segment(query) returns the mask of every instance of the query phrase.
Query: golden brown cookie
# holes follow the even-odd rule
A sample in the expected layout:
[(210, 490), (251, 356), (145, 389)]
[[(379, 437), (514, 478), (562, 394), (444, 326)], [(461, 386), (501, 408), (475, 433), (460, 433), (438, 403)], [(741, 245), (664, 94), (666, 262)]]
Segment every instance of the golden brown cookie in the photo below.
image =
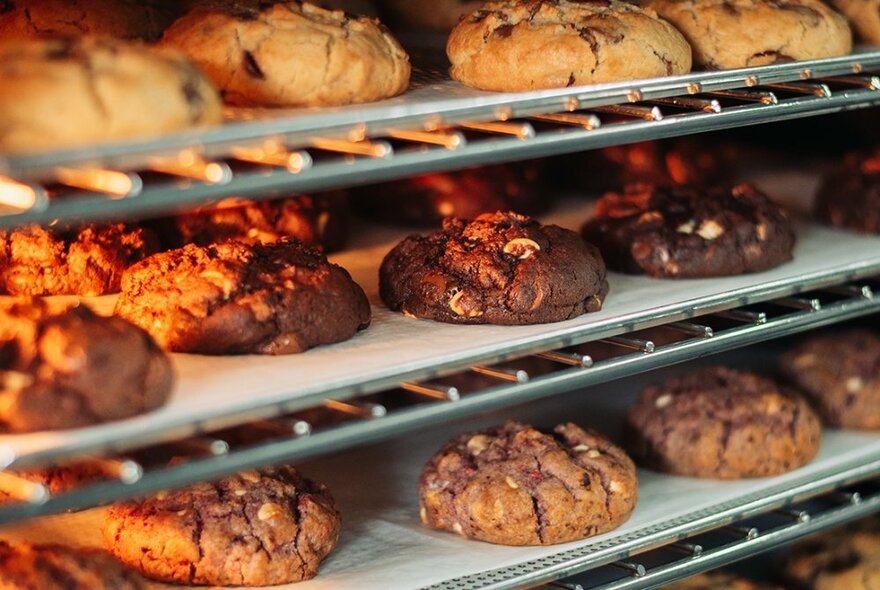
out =
[(106, 515), (102, 533), (108, 550), (121, 561), (151, 578), (180, 584), (222, 586), (265, 586), (296, 582), (312, 578), (317, 574), (320, 563), (336, 546), (342, 521), (327, 487), (302, 477), (294, 468), (287, 466), (246, 472), (211, 483), (200, 483), (182, 490), (166, 492), (139, 502), (129, 502), (111, 506)]
[(152, 137), (196, 127), (219, 124), (222, 120), (222, 106), (217, 92), (200, 71), (177, 53), (162, 51), (110, 39), (85, 37), (81, 39), (45, 39), (4, 43), (0, 44), (0, 153), (18, 153), (67, 148), (109, 141)]
[(880, 149), (867, 153), (850, 153), (841, 161), (823, 178), (817, 194), (814, 207), (816, 216), (820, 221), (833, 226), (863, 233), (880, 234)]
[(451, 77), (469, 86), (493, 91), (521, 91), (656, 77), (686, 73), (691, 68), (691, 50), (682, 35), (668, 23), (658, 18), (653, 12), (616, 0), (592, 0), (585, 2), (570, 0), (499, 0), (486, 3), (482, 8), (463, 18), (449, 36), (447, 53), (452, 64)]
[(627, 520), (635, 506), (638, 490), (635, 466), (625, 452), (602, 436), (569, 423), (557, 426), (551, 434), (544, 434), (531, 427), (511, 421), (499, 427), (480, 432), (464, 434), (451, 439), (424, 467), (419, 484), (421, 520), (429, 527), (451, 531), (465, 537), (505, 545), (548, 545), (581, 539), (614, 529)]
[(58, 545), (34, 545), (27, 543), (11, 544), (0, 540), (0, 588), (7, 590), (147, 590), (147, 583), (137, 573), (124, 567), (103, 551), (70, 548)]
[(383, 8), (387, 11), (390, 20), (404, 30), (427, 30), (441, 32), (448, 32), (457, 24), (462, 17), (475, 11), (483, 6), (485, 0), (383, 0)]
[(410, 76), (409, 57), (399, 44), (378, 21), (365, 17), (355, 17), (338, 10), (327, 10), (308, 3), (285, 2), (258, 6), (244, 4), (219, 8), (197, 8), (178, 20), (166, 31), (160, 45), (180, 50), (198, 64), (220, 89), (226, 103), (245, 106), (330, 106), (369, 102), (391, 97), (406, 91)]
[(853, 29), (864, 42), (875, 45), (880, 45), (880, 0), (831, 0), (831, 4), (848, 19)]
[(820, 0), (641, 0), (638, 4), (651, 8), (681, 31), (693, 48), (694, 64), (712, 69), (725, 69), (757, 66), (780, 62), (846, 55), (852, 50), (852, 35), (846, 20), (839, 14)]

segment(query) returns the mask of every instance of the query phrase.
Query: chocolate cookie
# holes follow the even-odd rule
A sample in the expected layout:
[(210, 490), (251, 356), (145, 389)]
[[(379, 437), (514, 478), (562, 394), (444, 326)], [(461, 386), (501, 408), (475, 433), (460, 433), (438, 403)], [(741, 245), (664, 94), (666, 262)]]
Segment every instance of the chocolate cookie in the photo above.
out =
[(744, 184), (729, 190), (717, 188), (704, 190), (693, 187), (662, 187), (647, 185), (629, 185), (623, 193), (608, 193), (598, 201), (595, 217), (584, 225), (582, 232), (585, 239), (597, 245), (611, 268), (622, 272), (647, 274), (654, 277), (671, 278), (695, 278), (733, 275), (764, 271), (791, 260), (795, 239), (794, 230), (786, 212), (753, 186)]
[(865, 43), (875, 45), (880, 44), (880, 0), (831, 0), (831, 4), (848, 19), (853, 29)]
[(450, 72), (453, 78), (469, 86), (491, 91), (522, 91), (648, 78), (687, 73), (691, 66), (691, 48), (676, 29), (653, 12), (616, 0), (595, 0), (587, 2), (572, 0), (498, 0), (485, 3), (483, 7), (464, 17), (453, 30), (447, 43), (447, 54), (452, 64)]
[(811, 337), (783, 355), (779, 364), (781, 373), (808, 396), (820, 412), (825, 423), (832, 426), (857, 429), (880, 429), (880, 336), (866, 330), (856, 329)]
[(428, 527), (456, 532), (461, 536), (504, 545), (549, 545), (581, 539), (614, 529), (627, 520), (635, 506), (638, 490), (635, 466), (624, 452), (602, 436), (569, 423), (557, 426), (552, 434), (544, 434), (532, 427), (508, 421), (502, 426), (481, 432), (464, 434), (452, 439), (428, 461), (422, 472), (419, 485), (421, 519)]
[(170, 361), (146, 333), (120, 318), (97, 316), (83, 305), (55, 309), (41, 300), (7, 300), (0, 303), (0, 431), (17, 432), (72, 428), (127, 418), (152, 410), (162, 405), (170, 395), (173, 376)]
[(429, 174), (367, 187), (356, 192), (352, 202), (359, 214), (381, 221), (420, 226), (435, 226), (448, 217), (472, 219), (484, 213), (513, 210), (529, 215), (541, 213), (549, 207), (552, 198), (538, 187), (539, 170), (535, 164), (519, 164), (514, 165), (492, 166), (453, 172)]
[(693, 48), (694, 64), (711, 69), (743, 68), (782, 62), (846, 55), (852, 51), (852, 36), (846, 20), (839, 14), (819, 0), (639, 0), (639, 4), (652, 9), (679, 29)]
[(147, 584), (137, 573), (124, 567), (103, 551), (73, 548), (56, 545), (11, 544), (0, 540), (0, 588), (12, 590), (147, 590)]
[(186, 489), (162, 493), (144, 501), (118, 504), (108, 509), (103, 528), (103, 536), (108, 550), (124, 563), (157, 580), (193, 585), (230, 586), (265, 586), (296, 582), (314, 578), (321, 562), (337, 545), (341, 520), (330, 492), (322, 485), (302, 477), (292, 466), (244, 472), (213, 483), (200, 483)]
[(583, 242), (577, 234), (554, 225), (544, 226), (525, 216), (501, 212), (481, 215), (472, 221), (450, 218), (444, 221), (442, 230), (423, 236), (414, 235), (403, 240), (385, 257), (380, 268), (380, 296), (389, 308), (413, 316), (451, 323), (474, 324), (529, 324), (561, 321), (600, 309), (608, 288), (603, 260), (595, 248)]
[(824, 177), (816, 197), (815, 214), (820, 220), (833, 226), (866, 233), (880, 234), (880, 149), (868, 155), (850, 154), (838, 168)]
[(875, 516), (848, 526), (815, 536), (795, 545), (785, 558), (782, 567), (783, 577), (792, 588), (816, 590), (876, 590), (880, 585), (880, 525)]
[(150, 332), (163, 347), (173, 351), (209, 354), (288, 354), (302, 352), (315, 346), (343, 341), (370, 325), (371, 311), (366, 295), (343, 268), (330, 263), (319, 251), (300, 242), (286, 238), (270, 244), (250, 244), (231, 242), (203, 247), (190, 245), (150, 257), (130, 268), (123, 277), (122, 290), (115, 312)]
[(59, 230), (33, 226), (10, 230), (0, 230), (0, 293), (18, 295), (51, 295), (70, 294), (84, 296), (95, 296), (119, 291), (122, 274), (126, 268), (156, 251), (157, 243), (155, 236), (149, 231), (120, 224), (102, 226), (90, 226), (79, 229)]
[(311, 245), (319, 246), (326, 252), (338, 250), (345, 244), (348, 236), (349, 214), (346, 196), (339, 191), (310, 196), (298, 195), (284, 199), (267, 201), (249, 201), (235, 198), (224, 201), (221, 205), (188, 213), (163, 221), (159, 232), (165, 244), (172, 248), (181, 247), (187, 244), (203, 246), (232, 240), (267, 243), (276, 241), (284, 237), (294, 238)]
[(818, 452), (821, 438), (821, 426), (819, 418), (806, 402), (795, 394), (781, 390), (773, 381), (748, 372), (718, 367), (699, 368), (661, 384), (647, 387), (629, 411), (625, 426), (628, 449), (636, 460), (653, 469), (677, 475), (723, 479), (734, 479), (778, 475), (809, 463)]
[(408, 55), (386, 29), (376, 20), (321, 8), (306, 2), (236, 4), (224, 8), (197, 8), (174, 23), (164, 34), (161, 45), (178, 49), (190, 57), (220, 88), (227, 103), (244, 106), (327, 106), (369, 102), (388, 98), (404, 92), (408, 86), (411, 70)]
[(45, 39), (0, 44), (0, 152), (19, 153), (68, 148), (109, 141), (153, 137), (197, 127), (222, 123), (222, 106), (217, 92), (201, 72), (179, 54), (106, 38), (83, 37), (79, 39)]
[(783, 590), (778, 586), (746, 579), (724, 571), (714, 571), (693, 576), (667, 585), (662, 586), (662, 590)]

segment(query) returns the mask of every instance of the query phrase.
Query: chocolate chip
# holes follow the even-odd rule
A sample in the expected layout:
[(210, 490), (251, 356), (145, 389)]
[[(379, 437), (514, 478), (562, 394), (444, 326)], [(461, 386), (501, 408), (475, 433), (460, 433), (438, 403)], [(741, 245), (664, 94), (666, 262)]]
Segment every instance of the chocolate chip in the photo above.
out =
[(245, 50), (243, 53), (243, 61), (245, 69), (251, 77), (263, 80), (265, 79), (265, 75), (261, 69), (254, 55), (249, 51)]
[(507, 38), (511, 36), (514, 26), (509, 24), (505, 24), (500, 26), (493, 31), (493, 36), (501, 38)]
[(575, 83), (575, 76), (573, 72), (571, 73), (567, 83), (567, 87), (572, 87)]
[(773, 57), (773, 63), (788, 63), (796, 60), (792, 57), (775, 50), (765, 51), (753, 54), (748, 61), (750, 61), (755, 58)]

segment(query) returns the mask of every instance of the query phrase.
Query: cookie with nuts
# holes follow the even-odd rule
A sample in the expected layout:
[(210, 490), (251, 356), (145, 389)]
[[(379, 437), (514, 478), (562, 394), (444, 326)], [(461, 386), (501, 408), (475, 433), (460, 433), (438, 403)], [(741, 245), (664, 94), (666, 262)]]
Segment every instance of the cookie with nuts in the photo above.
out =
[(821, 423), (818, 416), (805, 400), (793, 392), (781, 389), (775, 382), (747, 371), (718, 367), (704, 367), (644, 389), (628, 413), (625, 429), (628, 450), (640, 465), (675, 475), (722, 479), (735, 479), (776, 475), (793, 470), (812, 461), (819, 449), (821, 438)]
[(380, 268), (380, 296), (389, 308), (414, 317), (459, 324), (530, 324), (561, 321), (600, 309), (608, 289), (604, 263), (597, 250), (584, 242), (576, 233), (553, 225), (543, 225), (523, 215), (497, 212), (484, 214), (471, 221), (453, 218), (446, 219), (441, 230), (424, 236), (414, 235), (403, 240), (386, 255)]
[(181, 490), (165, 492), (144, 500), (115, 504), (106, 513), (103, 530), (106, 548), (123, 563), (156, 580), (193, 585), (228, 586), (266, 586), (296, 582), (312, 578), (317, 574), (320, 563), (337, 545), (342, 520), (327, 487), (301, 476), (293, 467), (283, 466), (255, 471), (247, 471), (212, 483), (203, 482)]
[(121, 294), (114, 312), (150, 332), (163, 347), (172, 351), (211, 354), (290, 354), (302, 352), (315, 346), (347, 340), (370, 324), (371, 310), (366, 295), (345, 269), (329, 262), (321, 252), (296, 240), (284, 238), (275, 242), (250, 244), (232, 241), (203, 247), (191, 245), (154, 255), (129, 268), (123, 277)]
[(746, 183), (731, 189), (637, 185), (628, 186), (622, 193), (607, 193), (598, 201), (594, 217), (583, 226), (583, 237), (598, 246), (610, 268), (627, 273), (641, 273), (660, 278), (693, 278), (735, 275), (768, 270), (792, 259), (796, 235), (787, 213), (756, 188)]
[(451, 439), (428, 461), (421, 474), (419, 486), (421, 520), (429, 527), (454, 532), (465, 537), (502, 545), (549, 545), (582, 539), (614, 529), (627, 520), (635, 506), (638, 490), (635, 466), (626, 453), (603, 436), (570, 423), (559, 425), (550, 433), (543, 433), (529, 426), (510, 421), (501, 426), (480, 432), (464, 434)]
[(822, 334), (810, 337), (780, 357), (779, 368), (783, 376), (807, 395), (817, 408), (826, 424), (837, 427), (869, 430), (880, 429), (880, 335), (862, 328)]
[(880, 149), (866, 154), (853, 153), (846, 156), (842, 163), (824, 176), (817, 194), (814, 209), (816, 217), (824, 223), (837, 227), (863, 233), (880, 234)]

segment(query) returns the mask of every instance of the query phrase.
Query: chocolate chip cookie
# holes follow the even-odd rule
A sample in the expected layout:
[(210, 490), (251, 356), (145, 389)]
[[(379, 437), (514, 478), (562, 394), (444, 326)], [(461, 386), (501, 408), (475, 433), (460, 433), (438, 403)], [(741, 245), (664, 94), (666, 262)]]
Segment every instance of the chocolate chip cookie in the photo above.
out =
[(880, 0), (832, 0), (831, 4), (847, 18), (852, 28), (864, 42), (874, 45), (880, 45)]
[(146, 333), (120, 318), (97, 316), (84, 306), (51, 306), (41, 300), (20, 299), (0, 301), (0, 431), (23, 432), (79, 427), (131, 417), (158, 408), (169, 398), (172, 382), (171, 362)]
[(526, 216), (501, 212), (481, 215), (472, 221), (451, 218), (444, 220), (442, 230), (424, 236), (414, 235), (403, 240), (385, 257), (380, 268), (380, 297), (390, 309), (415, 317), (460, 324), (529, 324), (561, 321), (600, 309), (608, 289), (604, 263), (596, 248), (583, 242), (577, 234), (554, 225), (544, 226)]
[(405, 91), (409, 83), (411, 69), (408, 56), (391, 34), (375, 20), (321, 8), (306, 2), (229, 5), (226, 9), (196, 8), (173, 24), (164, 34), (161, 45), (178, 49), (190, 57), (219, 87), (226, 103), (243, 106), (329, 106), (368, 102), (389, 98)]
[(485, 167), (454, 172), (428, 174), (359, 189), (351, 202), (360, 214), (380, 221), (419, 226), (435, 226), (447, 217), (472, 219), (484, 213), (514, 210), (530, 216), (546, 210), (552, 201), (551, 196), (540, 190), (538, 184), (539, 170), (537, 165), (519, 163), (515, 165)]
[(786, 212), (753, 186), (743, 183), (731, 189), (637, 185), (628, 186), (623, 193), (607, 193), (598, 202), (594, 218), (585, 224), (582, 230), (584, 238), (598, 246), (610, 268), (626, 273), (641, 273), (660, 278), (696, 278), (734, 275), (768, 270), (792, 259), (795, 237), (792, 224)]
[(677, 475), (723, 479), (735, 479), (776, 475), (787, 472), (809, 463), (818, 452), (821, 438), (821, 420), (805, 401), (794, 393), (782, 390), (772, 381), (749, 372), (719, 367), (698, 368), (664, 383), (645, 388), (628, 414), (625, 427), (628, 451), (646, 467)]
[(780, 372), (809, 397), (820, 412), (825, 423), (832, 426), (857, 429), (880, 429), (880, 336), (867, 330), (855, 329), (810, 337), (780, 358)]
[(640, 0), (638, 4), (652, 9), (679, 29), (693, 48), (694, 64), (710, 69), (744, 68), (775, 63), (846, 55), (852, 51), (852, 35), (845, 18), (819, 0)]
[(296, 582), (312, 578), (317, 574), (320, 563), (336, 546), (342, 521), (327, 487), (302, 477), (292, 466), (245, 472), (211, 483), (200, 483), (186, 489), (162, 493), (141, 502), (128, 502), (112, 506), (106, 514), (103, 531), (106, 548), (122, 562), (157, 580), (191, 585), (244, 586), (266, 586)]
[(70, 548), (58, 545), (35, 545), (27, 543), (11, 544), (0, 540), (0, 588), (14, 590), (147, 590), (147, 583), (135, 572), (124, 567), (103, 551)]
[(529, 426), (508, 421), (502, 426), (481, 432), (460, 435), (452, 439), (428, 461), (422, 472), (419, 484), (421, 520), (429, 527), (455, 532), (461, 536), (503, 545), (549, 545), (581, 539), (614, 529), (627, 520), (635, 506), (638, 490), (635, 466), (630, 458), (619, 448), (602, 436), (569, 423), (557, 426), (551, 434), (545, 434)]
[(119, 291), (122, 274), (126, 268), (158, 250), (156, 238), (150, 231), (121, 224), (59, 230), (33, 226), (10, 230), (0, 230), (0, 293), (18, 295), (53, 295), (68, 294), (84, 296), (95, 296)]
[(823, 222), (838, 227), (865, 233), (880, 234), (880, 149), (870, 154), (849, 154), (838, 168), (825, 176), (817, 193), (815, 205), (815, 216)]
[(211, 354), (289, 354), (302, 352), (315, 346), (343, 341), (370, 325), (371, 311), (365, 294), (344, 269), (331, 263), (317, 250), (300, 242), (286, 238), (269, 244), (250, 244), (230, 242), (203, 247), (191, 245), (152, 256), (128, 269), (123, 277), (122, 292), (114, 312), (150, 332), (163, 347), (172, 351)]
[(0, 152), (19, 153), (68, 148), (109, 141), (152, 137), (197, 127), (222, 123), (222, 106), (216, 90), (199, 70), (178, 54), (106, 38), (83, 37), (78, 39), (46, 39), (0, 43)]
[(662, 586), (662, 590), (782, 590), (780, 587), (743, 578), (729, 572), (721, 571), (713, 571), (694, 576), (666, 585)]
[(447, 43), (447, 53), (452, 65), (450, 72), (453, 78), (469, 86), (491, 91), (520, 91), (581, 85), (656, 77), (687, 73), (691, 66), (691, 48), (676, 29), (653, 12), (616, 0), (498, 0), (487, 2), (483, 7), (464, 17), (453, 30)]
[(459, 21), (462, 17), (481, 8), (484, 4), (484, 0), (384, 0), (382, 4), (393, 23), (404, 29), (417, 30), (427, 30), (448, 33)]

